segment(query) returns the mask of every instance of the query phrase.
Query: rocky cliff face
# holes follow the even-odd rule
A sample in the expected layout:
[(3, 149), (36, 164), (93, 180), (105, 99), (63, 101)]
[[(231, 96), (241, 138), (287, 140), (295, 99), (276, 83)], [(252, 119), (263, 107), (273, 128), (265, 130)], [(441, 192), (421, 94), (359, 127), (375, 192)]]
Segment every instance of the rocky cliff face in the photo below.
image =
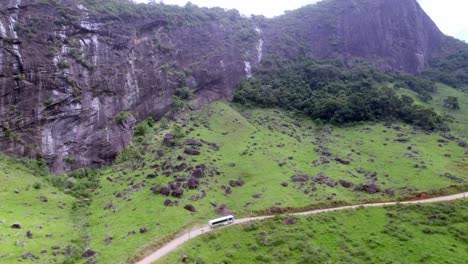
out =
[[(362, 57), (385, 69), (416, 72), (427, 66), (429, 59), (437, 54), (442, 34), (414, 0), (378, 0), (374, 1), (354, 0), (330, 1), (301, 9), (273, 19), (249, 19), (241, 17), (235, 12), (219, 10), (201, 13), (202, 9), (191, 6), (170, 9), (181, 14), (180, 21), (164, 14), (138, 17), (126, 15), (119, 16), (100, 13), (85, 1), (73, 0), (52, 1), (46, 0), (9, 0), (0, 2), (0, 149), (5, 152), (33, 158), (40, 157), (46, 159), (55, 173), (87, 166), (96, 167), (110, 162), (130, 141), (134, 124), (150, 116), (159, 118), (170, 110), (175, 88), (188, 86), (196, 95), (195, 106), (223, 98), (230, 98), (236, 84), (242, 79), (251, 76), (253, 70), (259, 67), (264, 59), (278, 57), (289, 59), (304, 56), (319, 58), (338, 57), (344, 59)], [(115, 122), (115, 116), (124, 111), (132, 112), (131, 116), (122, 122)], [(196, 14), (204, 18), (187, 19), (186, 14)]]
[(389, 71), (402, 71), (412, 73), (419, 72), (429, 66), (429, 61), (439, 53), (441, 42), (444, 36), (415, 0), (342, 0), (340, 1), (325, 1), (290, 12), (267, 23), (263, 30), (265, 38), (268, 39), (266, 52), (284, 54), (289, 57), (338, 58), (348, 61), (354, 57), (366, 59), (381, 69)]

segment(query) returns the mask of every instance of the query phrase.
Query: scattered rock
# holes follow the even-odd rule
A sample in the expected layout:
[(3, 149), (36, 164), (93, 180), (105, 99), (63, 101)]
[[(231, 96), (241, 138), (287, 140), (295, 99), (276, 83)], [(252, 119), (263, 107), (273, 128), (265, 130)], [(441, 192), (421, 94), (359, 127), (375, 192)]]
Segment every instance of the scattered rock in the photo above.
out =
[(370, 194), (373, 194), (380, 191), (380, 187), (374, 183), (368, 183), (366, 184), (360, 184), (355, 187), (355, 190), (360, 191), (364, 191)]
[(142, 228), (140, 228), (139, 231), (141, 234), (148, 232), (148, 228), (144, 227)]
[(390, 188), (386, 188), (384, 191), (384, 193), (390, 196), (394, 196), (395, 194), (395, 190)]
[(198, 178), (203, 178), (205, 175), (204, 170), (201, 168), (197, 168), (193, 171), (192, 175), (193, 177)]
[(193, 195), (188, 199), (191, 201), (197, 201), (199, 199), (199, 195)]
[(283, 210), (281, 208), (277, 207), (272, 207), (269, 209), (270, 213), (275, 214), (279, 214), (283, 213)]
[(27, 252), (23, 254), (20, 256), (24, 259), (26, 259), (32, 257), (33, 255), (31, 252)]
[(283, 220), (283, 224), (287, 225), (291, 225), (296, 223), (297, 221), (297, 219), (290, 217), (287, 218)]
[(153, 179), (157, 177), (157, 174), (153, 173), (155, 174), (149, 174), (145, 177), (148, 179)]
[(197, 178), (193, 177), (191, 177), (188, 181), (188, 185), (187, 185), (189, 189), (197, 189), (199, 185), (199, 180)]
[(287, 182), (283, 182), (282, 181), (281, 186), (286, 187), (288, 187), (289, 184)]
[(185, 142), (186, 145), (197, 146), (202, 146), (202, 143), (194, 139), (187, 139)]
[(184, 170), (189, 166), (184, 162), (180, 164), (175, 166), (174, 169), (179, 172)]
[(15, 224), (11, 225), (11, 228), (16, 229), (21, 229), (21, 224), (19, 223), (13, 223)]
[(396, 142), (404, 143), (410, 141), (406, 138), (398, 138), (393, 140)]
[(239, 179), (235, 182), (236, 185), (240, 187), (244, 185), (245, 184), (243, 180)]
[(172, 140), (174, 139), (174, 136), (171, 134), (166, 134), (164, 137), (163, 141), (163, 145), (168, 147), (172, 147), (174, 144)]
[(116, 207), (113, 203), (112, 201), (110, 202), (103, 207), (104, 210), (115, 209)]
[(44, 196), (40, 196), (40, 201), (43, 202), (48, 202), (48, 198)]
[(97, 252), (93, 250), (88, 248), (89, 249), (87, 249), (82, 253), (81, 257), (84, 258), (88, 258), (94, 256)]
[(48, 251), (44, 249), (43, 250), (42, 249), (40, 253), (43, 254), (47, 254)]
[(169, 196), (171, 191), (171, 190), (168, 186), (164, 186), (160, 188), (159, 193), (164, 196)]
[(258, 198), (262, 198), (263, 196), (263, 194), (254, 194), (256, 195), (252, 195), (252, 197), (258, 199)]
[(338, 182), (339, 182), (339, 184), (345, 188), (349, 188), (353, 186), (354, 185), (350, 182), (345, 180), (340, 179)]
[(339, 158), (335, 158), (335, 162), (336, 161), (341, 164), (345, 165), (349, 165), (350, 163), (350, 161)]
[(104, 241), (105, 241), (106, 245), (108, 245), (112, 242), (113, 238), (112, 236), (108, 235), (106, 235), (106, 237)]
[(185, 154), (192, 155), (200, 155), (201, 152), (198, 150), (189, 148), (185, 148), (184, 151)]
[(291, 182), (306, 182), (308, 181), (310, 177), (307, 175), (295, 175), (297, 176), (292, 176), (291, 178)]
[(175, 189), (177, 190), (173, 190), (171, 193), (171, 195), (172, 197), (181, 198), (183, 197), (184, 191), (181, 189)]
[(55, 250), (59, 250), (60, 248), (60, 246), (51, 246), (51, 249)]
[(222, 205), (216, 210), (216, 214), (224, 216), (230, 215), (234, 215), (236, 213), (232, 211), (227, 207), (227, 206), (223, 204), (224, 205)]
[(28, 230), (26, 233), (26, 237), (29, 239), (33, 239), (33, 235), (32, 231)]
[(163, 204), (165, 205), (163, 206), (167, 206), (165, 207), (170, 206), (172, 205), (172, 201), (170, 199), (166, 199)]
[(235, 167), (236, 165), (236, 163), (231, 162), (230, 161), (227, 165), (231, 167)]
[(210, 202), (210, 203), (213, 207), (217, 207), (218, 205), (218, 203), (214, 201)]
[(184, 210), (185, 209), (191, 212), (196, 212), (196, 211), (195, 207), (191, 204), (188, 204), (184, 206)]

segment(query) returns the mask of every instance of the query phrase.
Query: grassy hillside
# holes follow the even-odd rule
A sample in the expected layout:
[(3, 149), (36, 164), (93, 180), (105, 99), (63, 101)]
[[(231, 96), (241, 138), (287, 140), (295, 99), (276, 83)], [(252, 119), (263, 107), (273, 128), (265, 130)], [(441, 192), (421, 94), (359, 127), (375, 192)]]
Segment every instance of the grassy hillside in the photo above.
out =
[[(458, 90), (443, 84), (438, 83), (440, 84), (436, 84), (436, 92), (430, 94), (433, 99), (426, 103), (419, 101), (417, 94), (413, 91), (405, 89), (401, 89), (399, 92), (410, 96), (417, 101), (417, 103), (426, 105), (435, 109), (438, 113), (450, 115), (454, 118), (453, 123), (450, 124), (451, 131), (457, 135), (465, 139), (468, 139), (468, 93), (464, 92), (458, 88)], [(444, 100), (450, 96), (456, 97), (461, 108), (457, 110), (451, 110), (444, 106)]]
[[(72, 264), (74, 256), (82, 254), (83, 248), (80, 248), (79, 233), (74, 227), (74, 216), (72, 209), (75, 199), (50, 186), (43, 178), (37, 176), (37, 171), (26, 168), (37, 166), (32, 162), (28, 163), (15, 161), (0, 154), (0, 245), (0, 263), (15, 263), (26, 260), (32, 260), (37, 263), (62, 263), (68, 261)], [(11, 228), (15, 224), (20, 224), (20, 228)]]
[[(144, 122), (137, 127), (133, 145), (121, 153), (115, 165), (96, 171), (83, 170), (62, 176), (46, 176), (64, 192), (55, 189), (25, 167), (23, 163), (17, 163), (3, 157), (1, 163), (4, 168), (0, 175), (3, 184), (0, 216), (2, 232), (1, 263), (13, 263), (28, 251), (39, 257), (38, 263), (51, 263), (52, 246), (60, 245), (57, 261), (66, 260), (75, 263), (94, 261), (101, 263), (126, 263), (135, 259), (168, 240), (182, 230), (205, 223), (218, 215), (232, 213), (237, 217), (294, 211), (339, 205), (441, 195), (466, 190), (468, 177), (467, 170), (466, 149), (460, 146), (460, 133), (455, 137), (437, 133), (428, 133), (401, 123), (363, 123), (347, 127), (319, 126), (295, 113), (272, 109), (248, 109), (236, 107), (224, 102), (218, 102), (204, 107), (201, 111), (185, 113), (175, 121)], [(94, 257), (78, 260), (85, 247), (97, 252)], [(68, 257), (62, 254), (67, 245), (73, 246), (75, 255)], [(15, 231), (9, 227), (14, 222), (20, 222), (24, 228)], [(24, 238), (27, 230), (33, 230), (33, 239)], [(15, 245), (16, 240), (27, 243), (24, 247)], [(48, 202), (40, 202), (40, 196), (48, 197)], [(39, 254), (42, 249), (47, 249), (46, 255)], [(52, 238), (44, 238), (45, 234), (53, 234)], [(456, 116), (463, 123), (464, 115)], [(62, 193), (69, 193), (76, 198)]]
[[(89, 246), (98, 252), (98, 261), (104, 263), (122, 263), (133, 258), (134, 253), (143, 251), (169, 239), (180, 230), (203, 223), (221, 213), (235, 213), (237, 217), (260, 214), (283, 212), (373, 201), (393, 200), (417, 196), (423, 197), (455, 192), (465, 189), (467, 179), (465, 149), (454, 140), (449, 140), (436, 133), (426, 133), (403, 124), (365, 124), (349, 127), (316, 126), (310, 121), (290, 113), (271, 109), (237, 109), (224, 102), (218, 102), (205, 107), (200, 111), (187, 114), (174, 123), (159, 122), (135, 139), (135, 144), (120, 155), (120, 163), (100, 172), (100, 188), (93, 194), (88, 212), (89, 224), (87, 230), (90, 240)], [(173, 146), (164, 146), (164, 136), (169, 133), (174, 134)], [(169, 190), (168, 197), (159, 193), (161, 189), (172, 184), (173, 190)], [(193, 174), (199, 182), (190, 190), (188, 183)], [(199, 151), (199, 155), (186, 154), (186, 149)], [(191, 204), (196, 213), (183, 208)], [(186, 139), (194, 139), (197, 143), (187, 143)]]
[(468, 263), (468, 226), (466, 222), (468, 215), (468, 201), (462, 200), (453, 202), (421, 205), (401, 205), (382, 208), (362, 208), (354, 210), (332, 212), (309, 216), (279, 217), (264, 221), (229, 227), (193, 239), (163, 259), (158, 263), (181, 263), (182, 255), (187, 257), (186, 263), (348, 263)]

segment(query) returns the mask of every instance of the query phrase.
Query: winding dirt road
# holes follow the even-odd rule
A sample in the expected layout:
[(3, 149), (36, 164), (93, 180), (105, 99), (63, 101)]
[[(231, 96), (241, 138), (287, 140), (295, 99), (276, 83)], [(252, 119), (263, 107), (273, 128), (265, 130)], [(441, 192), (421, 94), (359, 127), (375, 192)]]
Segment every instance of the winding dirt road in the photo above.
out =
[[(324, 209), (320, 209), (298, 213), (292, 213), (286, 215), (307, 215), (342, 210), (359, 208), (360, 207), (380, 207), (388, 205), (405, 204), (433, 203), (436, 202), (447, 201), (459, 199), (463, 199), (468, 196), (468, 192), (458, 194), (428, 199), (411, 201), (399, 202), (393, 202), (379, 203), (355, 205)], [(212, 231), (208, 225), (202, 227), (190, 230), (189, 232), (180, 235), (150, 255), (141, 260), (136, 264), (149, 264), (154, 262), (158, 260), (184, 243), (189, 240), (205, 233)], [(253, 217), (238, 219), (237, 218), (233, 224), (238, 224), (253, 221), (261, 220), (274, 217), (276, 215), (269, 215), (265, 216)]]

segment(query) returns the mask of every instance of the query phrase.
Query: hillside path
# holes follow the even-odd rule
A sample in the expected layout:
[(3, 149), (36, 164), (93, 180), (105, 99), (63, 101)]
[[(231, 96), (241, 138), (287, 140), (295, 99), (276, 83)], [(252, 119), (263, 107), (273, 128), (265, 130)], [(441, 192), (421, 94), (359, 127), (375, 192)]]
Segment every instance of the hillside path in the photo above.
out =
[[(334, 208), (320, 209), (297, 213), (290, 213), (284, 215), (307, 215), (335, 211), (358, 208), (361, 207), (380, 207), (389, 205), (404, 204), (435, 203), (433, 202), (449, 201), (459, 199), (463, 199), (468, 196), (468, 192), (447, 196), (419, 200), (398, 202), (372, 203), (338, 207)], [(135, 264), (150, 264), (158, 260), (184, 243), (189, 240), (205, 233), (220, 229), (221, 228), (212, 229), (207, 225), (205, 226), (192, 229), (190, 231), (180, 235), (168, 243), (140, 261)], [(248, 222), (272, 218), (276, 215), (265, 215), (267, 216), (250, 217), (246, 218), (236, 219), (233, 225)]]

